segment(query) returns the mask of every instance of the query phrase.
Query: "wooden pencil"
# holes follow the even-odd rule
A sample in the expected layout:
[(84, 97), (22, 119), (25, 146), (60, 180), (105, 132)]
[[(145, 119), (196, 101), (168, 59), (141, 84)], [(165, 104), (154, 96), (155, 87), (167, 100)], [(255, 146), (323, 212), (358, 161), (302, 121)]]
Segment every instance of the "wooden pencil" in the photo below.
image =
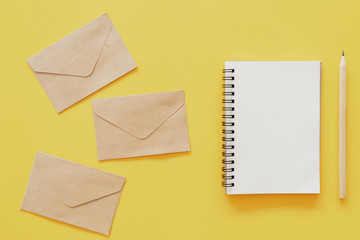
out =
[(340, 63), (339, 76), (339, 198), (343, 200), (346, 196), (346, 63), (344, 54), (343, 50), (341, 61)]

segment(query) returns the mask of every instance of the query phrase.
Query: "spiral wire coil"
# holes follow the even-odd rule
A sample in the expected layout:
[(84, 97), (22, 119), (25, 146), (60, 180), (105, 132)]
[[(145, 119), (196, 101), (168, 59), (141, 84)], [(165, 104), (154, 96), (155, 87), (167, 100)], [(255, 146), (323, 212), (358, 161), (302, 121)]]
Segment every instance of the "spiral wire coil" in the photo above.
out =
[(235, 151), (234, 153), (235, 147), (234, 143), (235, 139), (234, 137), (235, 129), (235, 113), (234, 115), (235, 107), (235, 100), (234, 98), (235, 94), (234, 90), (235, 86), (235, 78), (234, 74), (236, 69), (223, 69), (224, 76), (223, 77), (224, 82), (223, 86), (224, 90), (223, 95), (224, 95), (223, 104), (223, 136), (223, 142), (224, 142), (222, 146), (223, 150), (223, 158), (222, 162), (224, 165), (222, 168), (223, 173), (222, 177), (223, 179), (222, 186), (227, 188), (228, 187), (234, 187), (234, 182), (232, 181), (235, 177), (234, 175)]

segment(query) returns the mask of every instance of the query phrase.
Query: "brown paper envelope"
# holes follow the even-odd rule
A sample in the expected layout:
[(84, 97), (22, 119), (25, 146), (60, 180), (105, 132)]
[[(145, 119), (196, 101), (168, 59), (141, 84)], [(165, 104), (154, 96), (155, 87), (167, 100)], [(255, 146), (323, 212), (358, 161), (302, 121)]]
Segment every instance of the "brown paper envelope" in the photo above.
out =
[(62, 111), (84, 98), (137, 67), (137, 66), (122, 40), (116, 30), (107, 14), (105, 14), (50, 46), (27, 60), (35, 75), (44, 89), (50, 100), (58, 113)]
[(30, 212), (100, 233), (105, 235), (109, 235), (112, 223), (121, 193), (125, 178), (63, 159), (48, 154), (37, 152), (28, 184), (21, 207), (21, 209)]
[(190, 151), (186, 111), (184, 97), (184, 90), (178, 91), (166, 92), (138, 95), (126, 96), (111, 98), (92, 100), (98, 155), (99, 160), (121, 158), (168, 153)]

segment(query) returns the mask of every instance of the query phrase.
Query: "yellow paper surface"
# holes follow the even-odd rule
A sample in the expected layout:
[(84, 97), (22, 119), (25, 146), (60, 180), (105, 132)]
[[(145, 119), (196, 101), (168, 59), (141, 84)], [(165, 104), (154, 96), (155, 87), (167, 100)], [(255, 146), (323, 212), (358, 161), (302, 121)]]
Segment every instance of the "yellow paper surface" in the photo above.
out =
[[(94, 1), (46, 0), (20, 1), (2, 1), (0, 19), (1, 36), (0, 41), (1, 112), (0, 185), (0, 239), (22, 240), (105, 239), (285, 239), (358, 239), (360, 234), (358, 223), (360, 216), (360, 107), (360, 58), (360, 1), (293, 1), (277, 0), (237, 1), (233, 0), (179, 1)], [(308, 195), (226, 196), (221, 185), (221, 128), (222, 68), (226, 60), (322, 60), (321, 131), (321, 195)], [(81, 101), (58, 115), (26, 62), (28, 58), (106, 12), (109, 16), (137, 64), (138, 68)], [(126, 177), (126, 190), (122, 195), (109, 238), (101, 235), (19, 210), (33, 162), (34, 155), (37, 150), (77, 161), (82, 164)], [(98, 162), (91, 99), (170, 91), (184, 89), (191, 148), (191, 152)], [(348, 70), (348, 120), (347, 159), (348, 195), (345, 201), (338, 200), (338, 71), (342, 48), (345, 50)]]

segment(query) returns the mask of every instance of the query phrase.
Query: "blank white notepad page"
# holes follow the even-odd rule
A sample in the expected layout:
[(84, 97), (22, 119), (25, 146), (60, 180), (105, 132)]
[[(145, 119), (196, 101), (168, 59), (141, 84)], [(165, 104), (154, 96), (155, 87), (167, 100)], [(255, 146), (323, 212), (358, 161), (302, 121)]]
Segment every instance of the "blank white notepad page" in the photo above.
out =
[(234, 172), (233, 187), (226, 187), (227, 194), (306, 193), (320, 193), (320, 185), (319, 167), (320, 159), (320, 83), (321, 63), (313, 61), (291, 62), (262, 62), (225, 62), (225, 68), (236, 70), (232, 74), (234, 78), (235, 107), (234, 114), (235, 129), (234, 140)]

